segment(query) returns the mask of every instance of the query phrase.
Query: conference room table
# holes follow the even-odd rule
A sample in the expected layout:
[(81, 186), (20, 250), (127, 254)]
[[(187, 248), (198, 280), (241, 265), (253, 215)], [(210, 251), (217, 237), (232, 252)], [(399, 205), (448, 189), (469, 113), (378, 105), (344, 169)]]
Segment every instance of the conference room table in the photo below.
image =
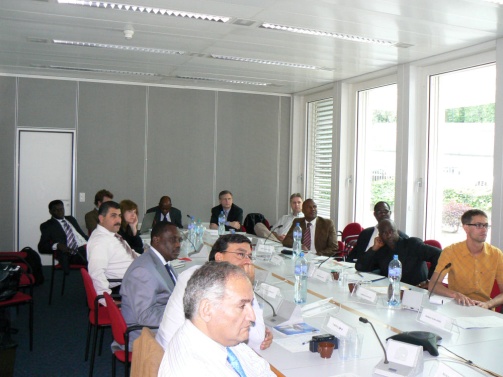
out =
[[(381, 341), (385, 342), (386, 338), (404, 331), (425, 331), (434, 333), (442, 337), (439, 348), (440, 356), (436, 357), (430, 355), (427, 351), (423, 351), (424, 365), (423, 376), (433, 376), (442, 363), (455, 371), (461, 376), (503, 376), (503, 361), (499, 359), (499, 352), (503, 346), (503, 327), (479, 328), (462, 328), (454, 324), (450, 330), (441, 329), (419, 321), (418, 311), (388, 308), (384, 293), (373, 303), (357, 297), (349, 291), (347, 282), (357, 275), (351, 264), (345, 263), (346, 281), (322, 281), (312, 277), (308, 278), (308, 293), (307, 304), (329, 299), (332, 305), (324, 305), (325, 312), (302, 319), (321, 331), (314, 335), (330, 333), (325, 325), (329, 316), (336, 318), (355, 329), (359, 334), (364, 334), (361, 357), (342, 360), (339, 356), (339, 351), (335, 349), (331, 359), (322, 359), (318, 353), (309, 352), (307, 344), (304, 351), (291, 352), (280, 343), (295, 343), (297, 338), (301, 344), (310, 334), (287, 336), (273, 329), (274, 340), (270, 348), (259, 352), (262, 356), (287, 377), (299, 377), (314, 374), (318, 377), (329, 376), (373, 376), (374, 367), (383, 359), (383, 351), (370, 325), (360, 322), (358, 318), (363, 317), (372, 322)], [(281, 261), (276, 257), (275, 263), (257, 259), (253, 262), (256, 267), (256, 291), (262, 283), (279, 289), (279, 296), (275, 298), (263, 297), (276, 308), (281, 299), (293, 301), (294, 289), (293, 258), (281, 256)], [(408, 288), (424, 293), (421, 310), (428, 309), (453, 319), (464, 317), (480, 317), (480, 326), (484, 326), (485, 317), (492, 316), (503, 319), (503, 315), (477, 307), (464, 307), (452, 301), (440, 305), (430, 304), (426, 290), (405, 285)], [(204, 239), (206, 244), (201, 252), (190, 257), (191, 261), (179, 269), (179, 273), (187, 266), (206, 262), (210, 247), (216, 237)], [(474, 364), (488, 370), (491, 374), (472, 368), (455, 356), (446, 351), (443, 347), (469, 360)], [(363, 286), (367, 288), (378, 287), (376, 291), (383, 291), (388, 284), (387, 278)], [(266, 318), (272, 315), (272, 309), (258, 297)], [(320, 267), (329, 271), (334, 268), (339, 268), (335, 261), (329, 260)], [(365, 280), (377, 280), (379, 276), (371, 276), (365, 273)], [(282, 247), (278, 244), (275, 249), (277, 255)], [(317, 265), (318, 262), (313, 259), (310, 263)], [(454, 374), (442, 374), (446, 376), (454, 376)]]

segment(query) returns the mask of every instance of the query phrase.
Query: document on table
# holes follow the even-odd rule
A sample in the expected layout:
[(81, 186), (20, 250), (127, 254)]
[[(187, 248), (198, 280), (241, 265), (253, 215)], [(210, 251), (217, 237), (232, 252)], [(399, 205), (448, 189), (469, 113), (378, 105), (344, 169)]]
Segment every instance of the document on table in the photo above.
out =
[(503, 327), (503, 319), (496, 316), (484, 316), (482, 317), (460, 317), (456, 318), (456, 324), (460, 327), (464, 329), (487, 328), (499, 327)]
[(293, 353), (300, 352), (309, 351), (309, 342), (312, 338), (312, 334), (308, 335), (305, 334), (291, 337), (277, 338), (275, 337), (273, 341), (282, 347), (289, 351)]

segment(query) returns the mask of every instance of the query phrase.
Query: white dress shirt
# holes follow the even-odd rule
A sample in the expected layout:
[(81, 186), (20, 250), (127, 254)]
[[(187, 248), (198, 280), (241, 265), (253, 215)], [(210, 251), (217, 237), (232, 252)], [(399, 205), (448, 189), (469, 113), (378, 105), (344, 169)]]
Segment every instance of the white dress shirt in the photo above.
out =
[[(183, 298), (188, 281), (195, 271), (201, 267), (200, 264), (189, 268), (178, 276), (177, 282), (175, 288), (170, 297), (166, 306), (161, 323), (157, 332), (156, 339), (164, 349), (167, 349), (169, 343), (177, 331), (183, 324), (185, 320), (183, 305)], [(265, 337), (265, 324), (263, 318), (263, 312), (255, 298), (252, 304), (256, 317), (255, 326), (250, 328), (248, 346), (258, 351)]]
[[(238, 375), (231, 365), (227, 362), (227, 349), (223, 346), (210, 338), (193, 325), (190, 320), (186, 319), (171, 341), (163, 357), (158, 373), (158, 377), (185, 377), (189, 376), (224, 377), (237, 377)], [(255, 353), (255, 352), (243, 342), (233, 347), (230, 347), (238, 359), (247, 377), (275, 377), (275, 374), (271, 371), (268, 362)]]
[[(66, 234), (65, 228), (63, 222), (66, 222), (69, 226), (74, 236), (77, 243), (77, 246), (80, 247), (86, 244), (88, 244), (87, 243), (86, 239), (81, 236), (79, 232), (77, 232), (73, 225), (72, 226), (71, 222), (65, 219), (58, 219), (54, 218), (61, 226), (63, 230)], [(57, 250), (58, 243), (54, 243), (52, 246), (52, 250)]]
[(98, 224), (97, 228), (92, 233), (87, 246), (88, 271), (93, 281), (93, 285), (98, 295), (100, 295), (104, 292), (111, 293), (111, 288), (121, 284), (117, 282), (109, 283), (107, 279), (122, 279), (129, 265), (133, 262), (133, 258), (125, 248), (119, 239), (115, 237), (115, 233), (109, 231), (105, 228)]
[(279, 226), (282, 225), (282, 227), (276, 230), (274, 230), (275, 233), (281, 236), (282, 235), (286, 235), (288, 232), (294, 221), (294, 220), (299, 219), (304, 217), (303, 213), (301, 211), (297, 216), (290, 214), (282, 216), (274, 225), (271, 229), (275, 229)]

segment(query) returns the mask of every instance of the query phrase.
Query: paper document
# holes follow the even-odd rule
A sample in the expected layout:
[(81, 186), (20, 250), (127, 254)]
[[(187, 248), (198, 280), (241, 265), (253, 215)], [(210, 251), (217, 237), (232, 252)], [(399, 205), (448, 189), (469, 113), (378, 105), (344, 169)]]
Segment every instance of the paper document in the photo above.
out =
[(294, 337), (274, 338), (273, 341), (274, 342), (292, 353), (309, 351), (309, 342), (312, 338), (312, 334), (308, 335), (304, 334), (303, 335), (295, 336)]
[(456, 318), (456, 324), (460, 327), (464, 329), (480, 328), (484, 328), (503, 327), (503, 319), (498, 316), (484, 316), (482, 317), (462, 317)]

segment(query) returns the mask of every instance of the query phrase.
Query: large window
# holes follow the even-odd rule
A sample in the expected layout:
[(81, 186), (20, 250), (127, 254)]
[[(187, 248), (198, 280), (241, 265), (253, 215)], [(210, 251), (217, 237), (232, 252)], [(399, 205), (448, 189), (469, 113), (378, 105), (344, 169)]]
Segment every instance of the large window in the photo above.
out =
[(373, 214), (373, 205), (379, 201), (387, 201), (393, 209), (395, 193), (396, 130), (397, 108), (397, 84), (392, 84), (357, 92), (357, 135), (356, 184), (356, 220), (366, 227), (376, 223)]
[(333, 99), (330, 98), (308, 103), (308, 145), (307, 184), (307, 196), (313, 198), (318, 207), (318, 214), (323, 217), (330, 218), (331, 189), (332, 173), (332, 145), (333, 123)]
[(430, 76), (429, 152), (428, 163), (427, 220), (426, 237), (438, 240), (444, 247), (463, 240), (467, 237), (461, 228), (460, 217), (463, 212), (471, 208), (483, 209), (490, 217), (492, 206), (494, 122), (496, 70), (493, 64)]

